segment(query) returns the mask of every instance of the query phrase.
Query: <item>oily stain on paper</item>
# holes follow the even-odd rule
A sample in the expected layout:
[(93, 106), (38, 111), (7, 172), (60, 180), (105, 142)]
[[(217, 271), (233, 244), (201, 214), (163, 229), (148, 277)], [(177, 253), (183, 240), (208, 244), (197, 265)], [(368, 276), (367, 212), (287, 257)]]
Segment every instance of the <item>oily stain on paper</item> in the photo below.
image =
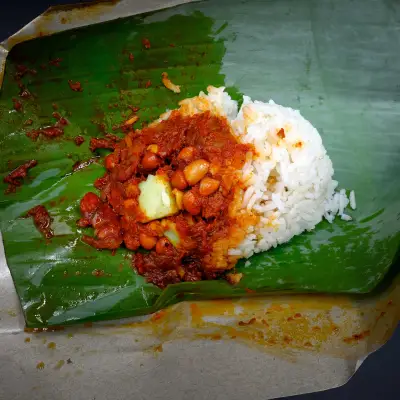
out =
[[(324, 296), (308, 296), (300, 295), (283, 298), (256, 298), (250, 299), (207, 301), (180, 304), (154, 314), (148, 320), (121, 325), (115, 332), (129, 328), (134, 336), (141, 337), (144, 331), (149, 336), (156, 338), (162, 343), (176, 339), (236, 340), (242, 343), (265, 351), (286, 350), (306, 350), (346, 357), (351, 357), (366, 351), (367, 340), (371, 340), (375, 343), (383, 343), (391, 333), (393, 325), (391, 319), (397, 319), (393, 300), (383, 299), (376, 305), (366, 306), (362, 312), (347, 296), (336, 297), (334, 301)], [(378, 324), (382, 325), (378, 337), (371, 337)], [(162, 352), (162, 345), (152, 347), (155, 352)], [(390, 316), (383, 324), (382, 318)], [(176, 328), (183, 328), (182, 333)]]
[[(345, 296), (330, 297), (297, 295), (293, 296), (274, 296), (242, 299), (180, 303), (152, 315), (143, 320), (120, 325), (116, 323), (92, 324), (74, 328), (74, 334), (68, 333), (69, 327), (53, 329), (31, 329), (25, 331), (39, 336), (48, 335), (48, 340), (55, 339), (54, 335), (63, 335), (65, 330), (66, 338), (71, 341), (80, 340), (80, 336), (102, 336), (129, 335), (133, 338), (132, 348), (153, 354), (157, 357), (163, 353), (165, 345), (176, 340), (196, 341), (201, 340), (222, 341), (234, 341), (294, 362), (297, 358), (296, 351), (316, 352), (322, 354), (355, 360), (373, 350), (388, 339), (399, 318), (399, 296), (395, 286), (379, 299), (365, 300), (356, 302)], [(37, 369), (43, 369), (51, 360), (37, 362)], [(102, 350), (84, 351), (79, 347), (82, 357)], [(54, 369), (59, 370), (65, 365), (61, 361), (55, 365)], [(53, 348), (53, 342), (49, 342), (47, 348)]]

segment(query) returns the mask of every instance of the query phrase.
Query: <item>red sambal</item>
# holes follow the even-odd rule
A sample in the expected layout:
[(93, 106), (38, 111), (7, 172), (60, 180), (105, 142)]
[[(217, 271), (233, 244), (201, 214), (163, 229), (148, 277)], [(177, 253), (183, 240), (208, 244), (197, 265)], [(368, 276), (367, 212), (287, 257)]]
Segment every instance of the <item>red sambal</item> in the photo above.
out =
[(26, 133), (26, 136), (35, 141), (37, 140), (40, 135), (44, 136), (48, 139), (52, 139), (64, 135), (64, 126), (68, 125), (68, 121), (58, 113), (53, 113), (53, 117), (57, 118), (57, 122), (55, 125), (33, 130)]
[[(115, 249), (123, 245), (130, 250), (137, 251), (133, 257), (133, 264), (137, 271), (151, 282), (162, 288), (171, 283), (215, 278), (234, 266), (237, 259), (228, 256), (228, 247), (232, 247), (244, 238), (237, 233), (241, 225), (232, 210), (238, 201), (237, 195), (240, 185), (238, 172), (244, 165), (247, 153), (254, 150), (249, 145), (239, 144), (231, 132), (231, 127), (226, 119), (207, 112), (184, 117), (179, 111), (173, 111), (168, 119), (143, 129), (128, 133), (125, 138), (113, 147), (114, 151), (105, 158), (106, 174), (94, 182), (101, 195), (86, 193), (80, 204), (82, 217), (77, 224), (82, 227), (92, 226), (95, 230), (95, 237), (84, 236), (83, 240), (97, 249)], [(174, 213), (163, 218), (147, 220), (140, 206), (141, 185), (150, 175), (161, 177), (169, 182), (177, 207)], [(172, 226), (179, 240), (176, 244), (166, 233)]]
[(5, 192), (6, 194), (10, 193), (15, 192), (16, 188), (22, 185), (23, 179), (27, 176), (28, 172), (28, 170), (36, 166), (38, 162), (35, 160), (31, 160), (19, 166), (11, 172), (2, 180), (9, 185)]
[(53, 231), (51, 228), (52, 219), (49, 214), (46, 208), (42, 204), (34, 207), (28, 211), (27, 216), (32, 217), (35, 225), (37, 228), (43, 235), (47, 239), (51, 239), (54, 235)]

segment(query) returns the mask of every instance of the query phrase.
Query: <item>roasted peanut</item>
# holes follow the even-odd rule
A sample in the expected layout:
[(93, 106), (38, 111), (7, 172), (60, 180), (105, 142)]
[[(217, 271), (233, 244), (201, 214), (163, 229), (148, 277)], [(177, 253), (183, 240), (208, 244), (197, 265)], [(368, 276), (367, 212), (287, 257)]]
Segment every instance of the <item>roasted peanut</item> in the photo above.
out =
[(181, 150), (177, 157), (178, 159), (178, 160), (190, 162), (193, 158), (195, 153), (195, 148), (191, 146), (187, 147), (186, 147)]
[(143, 167), (144, 168), (148, 170), (152, 170), (156, 168), (160, 165), (161, 160), (160, 159), (157, 155), (150, 151), (146, 151), (142, 159), (141, 163)]
[(184, 190), (188, 185), (185, 178), (183, 171), (179, 170), (173, 173), (171, 177), (171, 183), (172, 187), (176, 188), (180, 190)]
[(184, 209), (183, 208), (183, 197), (184, 193), (181, 191), (177, 189), (173, 189), (172, 194), (174, 195), (176, 202), (177, 205), (180, 210)]
[(187, 191), (183, 196), (183, 205), (184, 209), (190, 213), (192, 215), (198, 215), (201, 211), (201, 202), (199, 198), (192, 192), (194, 191)]
[(157, 240), (157, 238), (153, 236), (150, 236), (144, 233), (140, 233), (139, 236), (139, 241), (141, 246), (146, 249), (149, 250), (156, 246)]
[(192, 186), (199, 182), (207, 173), (209, 169), (209, 164), (206, 160), (202, 159), (198, 159), (189, 164), (184, 170), (184, 175), (185, 177), (187, 182)]
[(157, 242), (156, 247), (156, 252), (159, 254), (166, 254), (170, 253), (172, 249), (172, 245), (169, 240), (165, 237), (161, 237)]
[(221, 183), (217, 180), (212, 178), (206, 177), (205, 177), (201, 180), (200, 184), (199, 191), (202, 196), (207, 196), (213, 194), (219, 188), (220, 184)]

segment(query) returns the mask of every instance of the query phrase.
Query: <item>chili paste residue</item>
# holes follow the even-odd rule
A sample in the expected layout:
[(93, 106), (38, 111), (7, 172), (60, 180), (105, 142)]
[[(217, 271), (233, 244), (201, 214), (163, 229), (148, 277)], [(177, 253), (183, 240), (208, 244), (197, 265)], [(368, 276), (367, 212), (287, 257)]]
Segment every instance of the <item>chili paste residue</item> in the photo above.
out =
[(52, 139), (64, 135), (64, 126), (68, 125), (68, 121), (58, 113), (53, 113), (53, 117), (57, 119), (56, 125), (46, 127), (32, 130), (26, 133), (26, 136), (35, 141), (37, 140), (40, 135), (41, 135), (49, 139)]
[(107, 134), (105, 138), (91, 138), (89, 147), (92, 152), (93, 152), (98, 149), (109, 149), (114, 150), (116, 147), (119, 140), (120, 140), (117, 136), (113, 135)]
[(85, 139), (83, 136), (79, 135), (74, 138), (74, 143), (78, 146), (82, 145), (84, 143)]
[(51, 239), (54, 235), (53, 231), (51, 228), (52, 219), (46, 208), (42, 205), (38, 205), (29, 210), (27, 214), (28, 217), (32, 217), (35, 225), (37, 228), (43, 235), (47, 239)]
[(21, 165), (15, 169), (5, 177), (3, 181), (8, 184), (8, 187), (5, 192), (6, 194), (10, 193), (15, 192), (16, 188), (22, 185), (23, 180), (27, 175), (29, 169), (32, 168), (37, 165), (37, 161), (35, 160), (31, 160)]
[(68, 83), (71, 89), (72, 90), (76, 92), (83, 92), (83, 90), (80, 82), (79, 81), (75, 82), (71, 81), (73, 80), (68, 80)]
[[(77, 224), (82, 227), (93, 226), (95, 237), (83, 235), (83, 241), (98, 249), (114, 249), (123, 246), (131, 250), (146, 249), (133, 254), (133, 264), (138, 273), (145, 276), (147, 280), (162, 288), (171, 283), (215, 278), (234, 266), (238, 258), (228, 257), (228, 248), (238, 244), (243, 238), (237, 216), (233, 212), (240, 183), (238, 172), (244, 165), (247, 153), (254, 150), (250, 145), (239, 144), (231, 132), (231, 127), (226, 119), (207, 112), (184, 117), (179, 111), (173, 111), (167, 120), (130, 133), (118, 144), (109, 142), (101, 144), (115, 150), (105, 158), (106, 174), (93, 183), (100, 192), (100, 196), (88, 192), (81, 201), (80, 206), (82, 217)], [(179, 211), (174, 215), (160, 220), (146, 221), (139, 206), (140, 184), (150, 174), (167, 178), (175, 192)], [(206, 173), (199, 182), (185, 181), (184, 169), (195, 162), (208, 164)], [(179, 236), (181, 242), (175, 247), (164, 234), (172, 224)], [(91, 149), (100, 147), (99, 139), (91, 139)], [(181, 201), (177, 201), (179, 191)]]

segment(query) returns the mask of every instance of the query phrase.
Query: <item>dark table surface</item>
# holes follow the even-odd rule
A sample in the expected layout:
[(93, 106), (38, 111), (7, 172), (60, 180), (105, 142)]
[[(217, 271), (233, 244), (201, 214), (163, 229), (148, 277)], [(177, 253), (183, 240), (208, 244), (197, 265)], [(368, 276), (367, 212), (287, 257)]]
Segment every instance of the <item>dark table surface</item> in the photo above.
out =
[[(354, 399), (373, 400), (377, 399), (388, 400), (396, 400), (400, 399), (400, 368), (397, 363), (400, 359), (400, 325), (399, 325), (392, 338), (380, 349), (368, 357), (348, 383), (341, 387), (334, 389), (321, 392), (289, 397), (286, 399), (299, 400), (328, 400), (339, 399), (343, 400)], [(50, 6), (62, 4), (80, 3), (83, 1), (71, 0), (35, 0), (24, 5), (19, 2), (7, 2), (7, 6), (2, 5), (0, 15), (0, 41), (6, 38), (17, 31), (36, 17)]]

